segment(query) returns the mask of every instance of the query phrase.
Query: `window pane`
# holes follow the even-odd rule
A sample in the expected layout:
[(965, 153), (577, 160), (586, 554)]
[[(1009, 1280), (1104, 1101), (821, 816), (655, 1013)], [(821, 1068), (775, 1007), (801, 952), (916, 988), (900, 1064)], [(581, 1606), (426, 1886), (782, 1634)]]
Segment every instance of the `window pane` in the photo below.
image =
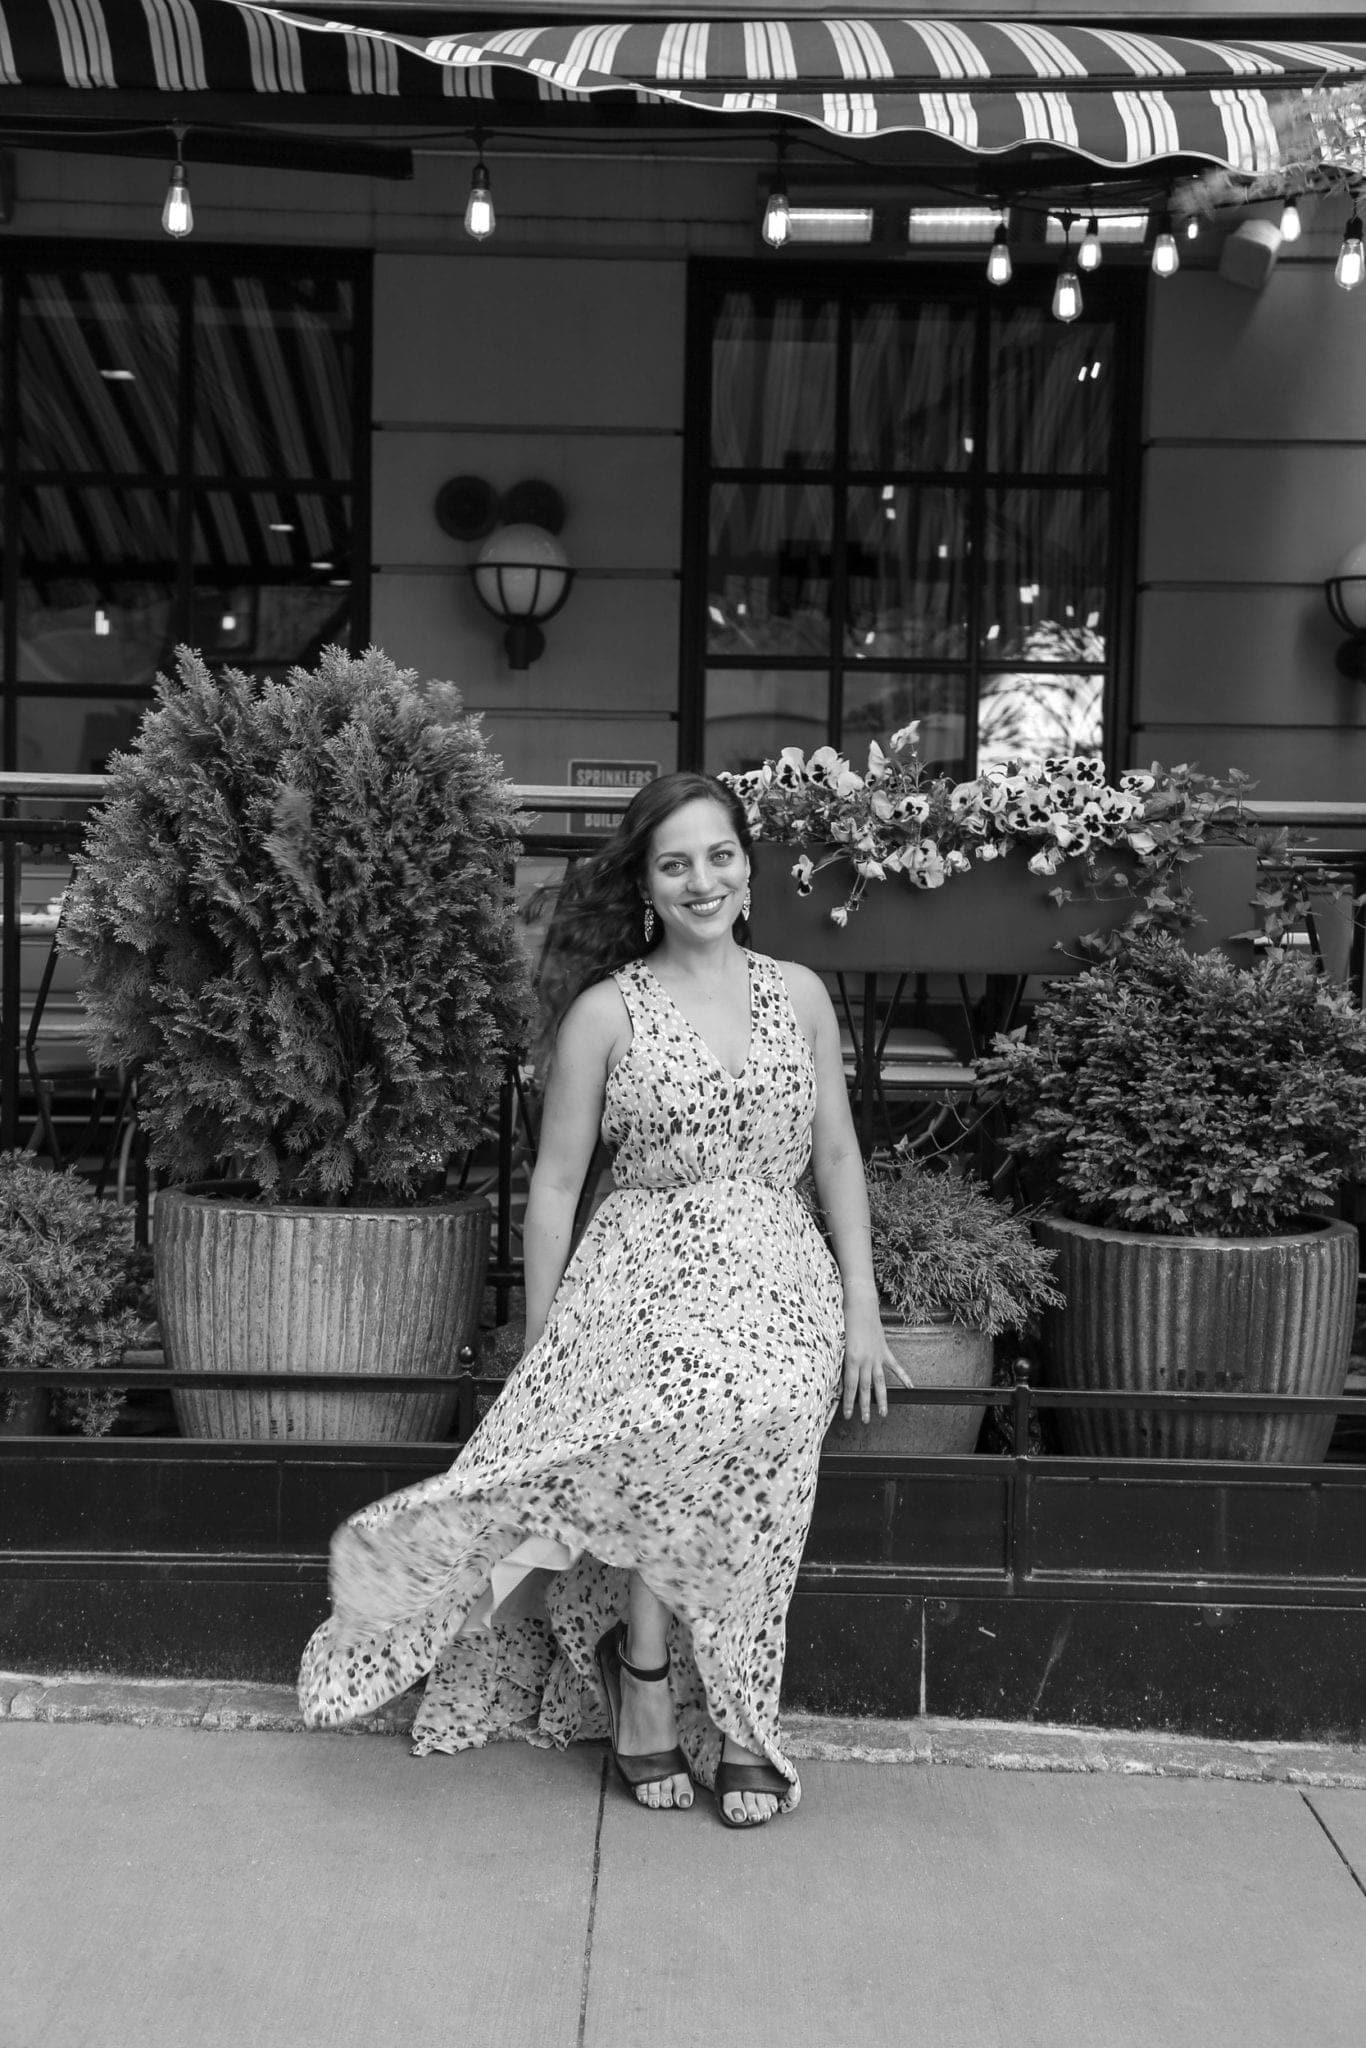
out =
[(876, 740), (885, 747), (888, 738), (914, 720), (919, 722), (918, 751), (922, 761), (960, 776), (965, 772), (965, 751), (967, 682), (963, 674), (882, 674), (861, 670), (849, 672), (845, 679), (842, 748), (856, 767), (862, 767), (868, 741)]
[[(1020, 489), (988, 491), (982, 613), (982, 652), (993, 661), (1008, 656), (1045, 661), (1103, 660), (1107, 630), (1107, 570), (1110, 510), (1107, 494), (1097, 491)], [(1074, 640), (1078, 634), (1090, 635), (1097, 653), (1082, 655)]]
[(995, 675), (984, 682), (979, 707), (978, 765), (980, 770), (990, 766), (1006, 766), (1009, 762), (1038, 763), (1051, 754), (1101, 754), (1103, 742), (1103, 678), (1099, 675), (1033, 673)]
[(23, 285), (19, 309), (19, 463), (27, 469), (165, 474), (176, 467), (177, 315), (169, 280), (145, 273), (55, 270), (31, 274)]
[(930, 489), (899, 489), (889, 485), (852, 489), (848, 495), (846, 652), (862, 659), (960, 657), (966, 653), (968, 624), (968, 574), (965, 501), (961, 492)]
[(967, 310), (929, 302), (919, 305), (873, 305), (854, 316), (850, 381), (849, 465), (859, 469), (948, 470), (965, 468), (972, 455), (971, 396), (974, 315)]
[(351, 627), (351, 592), (349, 584), (333, 585), (324, 580), (308, 584), (238, 582), (219, 585), (198, 584), (194, 590), (191, 641), (212, 665), (227, 665), (252, 673), (282, 676), (291, 665), (312, 666), (327, 645), (348, 643)]
[(987, 459), (989, 469), (1008, 472), (1069, 473), (1104, 471), (1109, 468), (1113, 418), (1114, 325), (1083, 320), (1063, 326), (1042, 308), (1019, 307), (994, 313), (992, 322)]
[(209, 571), (216, 580), (305, 580), (313, 577), (350, 576), (350, 497), (318, 493), (284, 493), (224, 489), (195, 492), (192, 517), (192, 558), (196, 569)]
[(727, 294), (717, 314), (712, 346), (711, 459), (717, 467), (812, 468), (830, 463), (834, 449), (837, 308), (828, 299), (791, 296), (758, 298), (747, 291)]
[(714, 671), (707, 676), (705, 762), (708, 771), (750, 769), (789, 745), (808, 751), (827, 742), (829, 683), (827, 674), (753, 670)]
[(348, 279), (304, 275), (296, 277), (218, 276), (197, 279), (194, 296), (195, 344), (194, 466), (201, 475), (349, 479), (352, 462), (354, 288)]
[(128, 747), (151, 699), (121, 700), (95, 696), (85, 697), (65, 695), (40, 698), (20, 698), (18, 705), (18, 747), (17, 766), (20, 771), (49, 774), (103, 773), (111, 751)]
[(707, 647), (711, 654), (828, 656), (830, 649), (832, 520), (833, 494), (829, 488), (811, 485), (747, 485), (720, 483), (712, 487)]
[(25, 487), (20, 494), (21, 572), (39, 585), (56, 575), (96, 576), (101, 580), (172, 581), (176, 554), (174, 499), (172, 492), (133, 487), (69, 486), (53, 483)]
[(173, 589), (163, 582), (121, 583), (83, 577), (54, 577), (20, 583), (18, 609), (18, 675), (20, 684), (75, 685), (87, 690), (149, 688), (157, 672), (171, 666)]

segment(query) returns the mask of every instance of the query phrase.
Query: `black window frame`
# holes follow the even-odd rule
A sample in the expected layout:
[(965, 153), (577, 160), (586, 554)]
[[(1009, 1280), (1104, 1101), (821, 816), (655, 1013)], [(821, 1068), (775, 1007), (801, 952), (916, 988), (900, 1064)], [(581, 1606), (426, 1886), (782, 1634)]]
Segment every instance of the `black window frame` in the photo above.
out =
[[(69, 684), (22, 684), (19, 674), (19, 602), (22, 577), (21, 491), (48, 482), (151, 489), (171, 494), (175, 529), (174, 592), (170, 645), (192, 644), (196, 578), (192, 539), (194, 494), (208, 490), (307, 492), (350, 499), (349, 648), (358, 653), (370, 640), (372, 477), (373, 254), (369, 250), (344, 248), (298, 250), (250, 243), (174, 243), (114, 238), (19, 237), (0, 246), (0, 487), (4, 529), (0, 539), (0, 599), (4, 610), (0, 638), (0, 767), (17, 765), (20, 703), (27, 698), (74, 696)], [(20, 467), (19, 315), (24, 275), (54, 270), (109, 269), (122, 266), (170, 279), (179, 322), (175, 470), (168, 474), (105, 469), (51, 471)], [(347, 281), (353, 293), (350, 475), (340, 480), (275, 470), (256, 476), (209, 474), (194, 470), (195, 375), (193, 301), (197, 279), (248, 275), (295, 280), (301, 271)], [(150, 702), (149, 692), (98, 686), (89, 693), (113, 703)], [(92, 573), (105, 566), (92, 559)]]
[[(974, 309), (983, 324), (993, 309), (1013, 304), (1049, 310), (1058, 259), (1018, 262), (1006, 288), (987, 284), (980, 253), (971, 262), (914, 258), (890, 262), (864, 258), (694, 259), (689, 266), (686, 320), (684, 459), (679, 658), (679, 762), (694, 770), (705, 766), (707, 672), (753, 668), (755, 659), (707, 652), (710, 487), (714, 476), (733, 482), (829, 481), (838, 497), (876, 474), (846, 466), (850, 308), (873, 300), (933, 296)], [(839, 416), (835, 461), (823, 474), (744, 470), (711, 464), (711, 351), (716, 312), (726, 294), (749, 290), (766, 296), (787, 290), (804, 295), (828, 294), (839, 301)], [(1114, 321), (1114, 423), (1111, 467), (1103, 474), (1050, 471), (1060, 489), (1102, 483), (1112, 494), (1106, 616), (1112, 623), (1104, 666), (1103, 757), (1111, 776), (1128, 766), (1132, 739), (1139, 556), (1139, 492), (1142, 464), (1142, 386), (1149, 280), (1145, 265), (1109, 260), (1083, 279), (1086, 311)], [(843, 671), (855, 665), (842, 650), (842, 618), (832, 616), (830, 657), (774, 657), (763, 664), (793, 674), (831, 672), (826, 736), (839, 744)], [(971, 630), (963, 668), (968, 681), (966, 751), (973, 762), (983, 674), (1002, 666), (983, 657), (979, 634)], [(985, 470), (985, 436), (979, 434), (972, 487), (974, 563), (982, 563), (977, 521), (986, 488), (1011, 483), (1012, 473)], [(974, 405), (985, 417), (987, 355), (979, 325)], [(924, 672), (931, 664), (878, 658), (879, 671)], [(979, 568), (971, 583), (971, 618), (975, 629), (981, 588)], [(844, 575), (838, 568), (831, 579), (842, 591)], [(1011, 660), (1011, 669), (1028, 670), (1030, 662)], [(1048, 672), (1060, 673), (1060, 664), (1038, 664)], [(905, 482), (903, 473), (886, 472), (889, 480)], [(1040, 472), (1020, 480), (1037, 486)]]

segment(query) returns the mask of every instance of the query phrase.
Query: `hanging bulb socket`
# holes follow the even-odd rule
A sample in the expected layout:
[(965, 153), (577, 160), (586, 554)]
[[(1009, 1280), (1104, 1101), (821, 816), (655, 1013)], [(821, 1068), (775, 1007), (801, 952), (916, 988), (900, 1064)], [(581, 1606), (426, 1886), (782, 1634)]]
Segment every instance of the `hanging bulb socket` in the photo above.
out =
[(1102, 258), (1102, 246), (1097, 215), (1093, 214), (1088, 219), (1084, 235), (1077, 250), (1077, 265), (1079, 270), (1086, 272), (1095, 271), (1100, 265)]
[(164, 232), (177, 239), (187, 237), (193, 230), (194, 218), (183, 155), (184, 127), (177, 127), (173, 130), (176, 152), (161, 215), (161, 224)]
[(1009, 247), (1006, 222), (1002, 221), (995, 230), (986, 265), (986, 276), (991, 285), (1002, 286), (1010, 282), (1013, 272), (1013, 265)]
[(1180, 267), (1180, 257), (1177, 243), (1171, 231), (1170, 215), (1165, 213), (1160, 218), (1159, 230), (1154, 240), (1151, 255), (1151, 271), (1158, 278), (1169, 278), (1177, 273)]
[(493, 234), (496, 219), (488, 169), (481, 154), (472, 170), (470, 191), (464, 215), (464, 226), (467, 233), (476, 240), (484, 240)]
[(1335, 281), (1342, 289), (1351, 290), (1360, 285), (1366, 272), (1366, 250), (1363, 246), (1363, 228), (1360, 216), (1354, 212), (1347, 224), (1335, 267)]

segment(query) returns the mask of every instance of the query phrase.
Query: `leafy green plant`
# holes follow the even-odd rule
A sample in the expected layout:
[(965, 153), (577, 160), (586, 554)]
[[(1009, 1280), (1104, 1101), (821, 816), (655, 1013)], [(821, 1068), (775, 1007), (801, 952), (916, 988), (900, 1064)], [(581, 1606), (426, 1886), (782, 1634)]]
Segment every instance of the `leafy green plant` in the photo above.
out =
[[(41, 1168), (21, 1153), (0, 1154), (0, 1376), (6, 1369), (91, 1370), (116, 1364), (123, 1350), (149, 1334), (150, 1254), (134, 1245), (130, 1212), (98, 1200), (78, 1175)], [(121, 1389), (96, 1387), (54, 1389), (59, 1416), (91, 1437), (108, 1433), (125, 1398)]]
[(112, 759), (107, 800), (93, 816), (67, 907), (64, 942), (83, 957), (92, 1042), (100, 1064), (139, 1070), (139, 1105), (156, 1165), (176, 1180), (207, 1177), (228, 1159), (271, 1200), (350, 1202), (413, 1200), (455, 1152), (475, 1142), (528, 1013), (528, 981), (512, 897), (518, 815), (511, 785), (452, 685), (418, 683), (373, 647), (358, 659), (330, 647), (314, 670), (294, 669), (283, 683), (208, 669), (198, 653), (178, 650), (178, 679), (159, 678), (158, 701), (130, 751)]
[(1035, 1244), (1025, 1218), (991, 1196), (981, 1181), (952, 1171), (926, 1169), (908, 1159), (871, 1165), (867, 1177), (874, 1272), (883, 1308), (904, 1323), (919, 1324), (943, 1317), (993, 1335), (1022, 1327), (1041, 1308), (1062, 1302), (1049, 1277), (1054, 1255)]
[(1051, 986), (1027, 1030), (996, 1038), (992, 1055), (977, 1063), (981, 1096), (1004, 1106), (1011, 1123), (1005, 1144), (1026, 1163), (1030, 1190), (1078, 1222), (1158, 1234), (1256, 1237), (1274, 1234), (1331, 1209), (1344, 1178), (1366, 1170), (1366, 1018), (1305, 963), (1278, 953), (1254, 969), (1239, 969), (1218, 953), (1194, 956), (1168, 935), (1136, 941), (1121, 960), (1099, 964)]

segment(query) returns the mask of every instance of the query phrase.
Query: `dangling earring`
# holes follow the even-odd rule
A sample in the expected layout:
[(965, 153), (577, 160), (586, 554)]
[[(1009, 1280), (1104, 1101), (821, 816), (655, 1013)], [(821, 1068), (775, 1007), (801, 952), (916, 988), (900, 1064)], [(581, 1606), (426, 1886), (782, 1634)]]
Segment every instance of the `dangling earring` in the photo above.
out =
[(750, 885), (747, 881), (742, 900), (741, 915), (743, 919), (748, 920), (751, 912), (752, 898)]
[(656, 918), (653, 904), (647, 901), (645, 906), (643, 919), (644, 931), (644, 939), (647, 946), (652, 940), (655, 932)]

